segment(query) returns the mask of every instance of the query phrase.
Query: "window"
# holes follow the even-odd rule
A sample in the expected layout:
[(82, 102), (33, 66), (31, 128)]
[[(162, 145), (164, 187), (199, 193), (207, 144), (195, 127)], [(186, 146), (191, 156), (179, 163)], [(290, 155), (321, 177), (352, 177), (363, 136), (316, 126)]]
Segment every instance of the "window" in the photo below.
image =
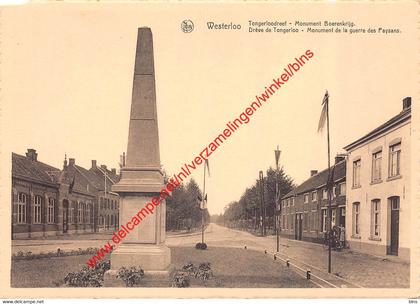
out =
[(389, 165), (389, 177), (393, 177), (401, 175), (400, 174), (400, 165), (401, 143), (399, 143), (394, 145), (390, 146)]
[(332, 226), (333, 228), (336, 224), (336, 209), (333, 209), (332, 212)]
[(38, 224), (36, 223), (41, 223), (41, 215), (42, 197), (38, 195), (35, 196), (34, 205), (34, 212), (33, 223)]
[(295, 204), (295, 198), (293, 197), (291, 198), (292, 204), (293, 207)]
[(374, 237), (379, 237), (380, 235), (380, 200), (378, 199), (374, 200), (372, 200), (371, 215), (371, 224), (372, 222), (371, 229), (371, 235)]
[(308, 203), (309, 199), (309, 194), (304, 194), (304, 203)]
[(317, 199), (316, 195), (317, 197), (317, 192), (315, 191), (311, 193), (311, 198), (312, 202), (316, 201)]
[(322, 211), (321, 226), (322, 232), (326, 232), (327, 230), (327, 209), (322, 209)]
[(55, 221), (55, 199), (53, 198), (49, 198), (48, 200), (48, 204), (47, 221), (49, 223), (54, 223)]
[(17, 223), (26, 223), (26, 213), (27, 199), (27, 195), (23, 193), (19, 193), (18, 195), (17, 210)]
[(84, 221), (83, 207), (83, 203), (81, 202), (79, 202), (78, 205), (78, 223), (83, 223)]
[(356, 236), (360, 235), (360, 204), (359, 202), (355, 202), (354, 204), (353, 202), (353, 235), (357, 235)]
[(360, 176), (361, 160), (359, 159), (353, 162), (353, 187), (359, 187), (360, 185)]
[(312, 212), (308, 213), (306, 215), (308, 218), (308, 225), (307, 229), (309, 230), (313, 230), (311, 229), (312, 227)]
[(87, 223), (91, 223), (91, 206), (92, 206), (90, 202), (89, 201), (86, 205), (86, 221)]
[(378, 152), (372, 154), (372, 182), (377, 182), (381, 180), (381, 169), (382, 155), (382, 151), (378, 151)]
[(317, 225), (318, 223), (318, 219), (317, 221), (318, 217), (317, 218), (318, 214), (316, 210), (312, 210), (311, 212), (312, 216), (312, 220), (311, 231), (314, 231), (318, 229)]
[(290, 214), (289, 217), (289, 229), (292, 230), (293, 230), (293, 214)]
[(399, 197), (392, 197), (391, 199), (390, 197), (391, 206), (391, 210), (399, 210), (400, 206), (400, 202)]
[(75, 222), (74, 221), (74, 207), (76, 203), (77, 202), (69, 202), (68, 218), (68, 222), (71, 223)]
[(346, 183), (341, 183), (339, 186), (339, 194), (340, 196), (344, 196), (346, 193)]
[(328, 193), (327, 189), (323, 189), (323, 193), (322, 191), (323, 194), (322, 195), (323, 199), (328, 199)]

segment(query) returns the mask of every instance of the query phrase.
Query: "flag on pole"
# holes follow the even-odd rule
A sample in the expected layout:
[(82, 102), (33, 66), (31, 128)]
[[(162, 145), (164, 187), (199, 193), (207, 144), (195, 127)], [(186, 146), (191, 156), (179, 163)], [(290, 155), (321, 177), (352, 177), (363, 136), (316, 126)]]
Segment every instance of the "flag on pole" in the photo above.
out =
[(325, 95), (322, 102), (322, 109), (319, 121), (318, 128), (318, 132), (321, 132), (325, 124), (327, 116), (327, 110), (329, 98), (328, 91), (326, 91)]
[(209, 162), (208, 159), (205, 159), (205, 166), (207, 167), (208, 175), (210, 176)]

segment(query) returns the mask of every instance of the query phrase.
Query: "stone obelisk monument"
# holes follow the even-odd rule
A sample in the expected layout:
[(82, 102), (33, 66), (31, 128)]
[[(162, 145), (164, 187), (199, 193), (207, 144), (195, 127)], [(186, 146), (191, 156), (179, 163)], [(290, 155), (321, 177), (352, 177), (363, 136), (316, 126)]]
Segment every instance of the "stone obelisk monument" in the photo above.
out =
[[(120, 196), (119, 224), (123, 225), (128, 222), (150, 201), (153, 196), (159, 197), (159, 193), (164, 186), (163, 174), (161, 170), (159, 144), (156, 100), (152, 33), (150, 28), (143, 27), (138, 29), (131, 108), (128, 143), (125, 166), (121, 169), (121, 178), (119, 182), (112, 186), (112, 191), (117, 192)], [(116, 282), (114, 278), (117, 270), (121, 267), (140, 266), (145, 272), (145, 280), (164, 277), (168, 275), (170, 263), (170, 250), (165, 244), (165, 225), (166, 203), (162, 202), (153, 213), (144, 218), (138, 226), (128, 234), (123, 241), (111, 254), (111, 270), (106, 274), (105, 284), (109, 286)]]

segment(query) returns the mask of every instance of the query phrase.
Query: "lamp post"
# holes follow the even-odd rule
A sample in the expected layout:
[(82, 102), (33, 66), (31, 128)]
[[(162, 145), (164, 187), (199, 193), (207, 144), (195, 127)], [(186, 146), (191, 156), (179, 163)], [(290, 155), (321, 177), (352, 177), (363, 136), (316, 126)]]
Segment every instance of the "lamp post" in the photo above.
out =
[(276, 185), (275, 206), (275, 224), (276, 230), (277, 248), (277, 252), (279, 252), (280, 241), (279, 228), (279, 221), (281, 210), (280, 198), (279, 179), (279, 162), (281, 151), (280, 152), (278, 145), (276, 150), (274, 150), (275, 154), (276, 168)]

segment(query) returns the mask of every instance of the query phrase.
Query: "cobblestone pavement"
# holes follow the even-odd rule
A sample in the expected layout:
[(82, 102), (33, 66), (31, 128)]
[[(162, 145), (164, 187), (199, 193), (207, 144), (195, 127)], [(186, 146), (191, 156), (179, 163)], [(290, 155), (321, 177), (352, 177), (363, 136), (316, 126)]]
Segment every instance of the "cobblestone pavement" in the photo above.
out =
[[(350, 282), (362, 287), (381, 288), (398, 288), (409, 287), (410, 264), (395, 257), (384, 258), (345, 250), (340, 252), (332, 251), (332, 273)], [(232, 247), (252, 247), (261, 250), (275, 251), (276, 243), (275, 236), (259, 237), (243, 231), (234, 230), (214, 224), (210, 224), (205, 233), (205, 241), (209, 246)], [(289, 259), (297, 264), (306, 265), (312, 269), (326, 273), (327, 265), (327, 250), (321, 245), (312, 243), (281, 238), (280, 256)], [(26, 252), (30, 250), (34, 253), (54, 251), (58, 248), (65, 250), (74, 250), (79, 248), (98, 247), (103, 245), (105, 241), (109, 240), (111, 234), (97, 236), (98, 239), (89, 239), (27, 240), (16, 240), (12, 242), (12, 253), (20, 251)], [(184, 246), (191, 246), (201, 241), (201, 235), (198, 231), (193, 233), (168, 234), (166, 244), (171, 247)]]

